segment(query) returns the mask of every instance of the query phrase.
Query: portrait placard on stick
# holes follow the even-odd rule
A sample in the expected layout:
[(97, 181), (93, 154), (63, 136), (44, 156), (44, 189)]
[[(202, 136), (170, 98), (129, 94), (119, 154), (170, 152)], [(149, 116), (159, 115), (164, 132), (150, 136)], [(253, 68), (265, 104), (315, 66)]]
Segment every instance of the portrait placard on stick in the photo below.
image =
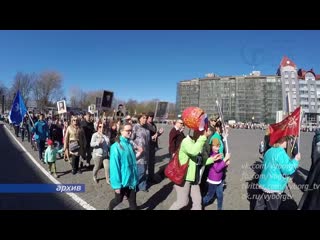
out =
[(160, 119), (167, 119), (168, 117), (168, 102), (167, 102), (161, 101), (163, 102), (157, 102), (156, 108), (155, 115), (154, 117)]
[(58, 114), (62, 114), (67, 112), (66, 101), (64, 100), (60, 101), (58, 101), (57, 104)]

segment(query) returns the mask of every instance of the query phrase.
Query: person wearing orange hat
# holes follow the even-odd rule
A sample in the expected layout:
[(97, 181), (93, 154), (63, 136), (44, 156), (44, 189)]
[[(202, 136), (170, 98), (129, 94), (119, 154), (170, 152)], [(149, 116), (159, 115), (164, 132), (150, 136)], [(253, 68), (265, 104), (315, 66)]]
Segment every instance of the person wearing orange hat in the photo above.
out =
[(207, 159), (203, 159), (198, 156), (202, 151), (204, 145), (208, 136), (212, 135), (209, 128), (202, 131), (195, 131), (194, 129), (193, 137), (188, 135), (182, 140), (178, 154), (179, 162), (182, 165), (188, 163), (188, 167), (184, 182), (180, 185), (174, 184), (174, 190), (175, 188), (177, 198), (175, 202), (170, 206), (169, 210), (178, 210), (188, 205), (190, 195), (192, 202), (192, 206), (191, 210), (202, 210), (202, 201), (200, 189), (199, 185), (201, 176), (200, 170), (203, 165), (207, 165), (212, 163), (217, 160), (218, 160), (217, 156), (211, 157)]
[(63, 148), (59, 150), (58, 149), (54, 147), (53, 142), (51, 139), (48, 139), (47, 144), (48, 146), (45, 152), (44, 161), (46, 163), (48, 163), (48, 170), (55, 178), (59, 178), (58, 177), (56, 173), (56, 155), (57, 153), (61, 153), (63, 152)]

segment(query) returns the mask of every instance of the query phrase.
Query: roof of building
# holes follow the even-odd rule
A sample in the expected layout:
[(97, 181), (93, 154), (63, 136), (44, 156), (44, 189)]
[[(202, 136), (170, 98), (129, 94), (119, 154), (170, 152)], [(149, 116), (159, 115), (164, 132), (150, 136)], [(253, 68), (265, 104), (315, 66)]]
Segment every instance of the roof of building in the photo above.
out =
[(278, 70), (277, 68), (277, 72), (276, 74), (280, 76), (281, 74), (281, 73), (280, 69), (287, 66), (291, 66), (295, 68), (295, 69), (297, 68), (295, 63), (286, 56), (284, 56), (281, 61)]
[(316, 80), (320, 80), (320, 74), (315, 74), (314, 70), (312, 69), (311, 69), (307, 71), (303, 69), (299, 69), (298, 72), (298, 79), (305, 80), (305, 77), (306, 73), (310, 72), (311, 73), (314, 75)]
[(292, 61), (286, 56), (284, 56), (281, 61), (280, 63), (280, 67), (291, 66), (295, 68), (296, 68), (296, 64)]

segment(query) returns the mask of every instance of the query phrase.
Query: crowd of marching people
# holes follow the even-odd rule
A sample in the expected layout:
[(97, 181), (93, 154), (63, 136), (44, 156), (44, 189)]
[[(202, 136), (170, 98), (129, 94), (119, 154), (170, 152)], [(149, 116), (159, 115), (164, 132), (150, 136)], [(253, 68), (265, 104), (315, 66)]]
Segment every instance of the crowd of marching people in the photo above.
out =
[[(150, 186), (159, 182), (155, 175), (155, 156), (158, 145), (158, 140), (164, 130), (162, 128), (158, 129), (153, 121), (154, 117), (154, 112), (142, 113), (137, 116), (137, 123), (133, 124), (131, 116), (122, 116), (111, 119), (105, 116), (95, 119), (89, 112), (84, 115), (71, 116), (70, 121), (64, 119), (47, 117), (43, 114), (26, 114), (21, 123), (13, 127), (17, 137), (21, 137), (21, 141), (28, 141), (34, 150), (38, 152), (39, 161), (48, 166), (48, 170), (56, 179), (58, 176), (55, 163), (58, 157), (70, 163), (71, 174), (81, 174), (85, 167), (89, 169), (93, 164), (92, 181), (98, 183), (97, 175), (99, 170), (103, 167), (107, 183), (115, 192), (115, 197), (108, 206), (111, 210), (125, 198), (129, 201), (130, 209), (137, 209), (136, 200), (136, 193), (140, 191), (148, 192)], [(179, 209), (188, 204), (188, 196), (191, 191), (194, 209), (201, 209), (205, 206), (217, 195), (219, 204), (218, 209), (222, 209), (224, 170), (229, 163), (230, 156), (225, 154), (222, 138), (222, 126), (217, 116), (211, 118), (210, 127), (207, 131), (199, 132), (194, 132), (194, 136), (184, 135), (184, 123), (181, 118), (175, 121), (174, 125), (169, 134), (169, 152), (171, 157), (178, 153), (182, 162), (189, 156), (197, 162), (190, 161), (189, 171), (186, 177), (186, 186), (175, 186), (177, 193), (177, 200), (170, 209)], [(203, 171), (206, 179), (199, 190)]]
[[(71, 116), (70, 121), (64, 119), (47, 117), (43, 114), (26, 114), (19, 125), (13, 125), (16, 137), (21, 137), (22, 141), (28, 140), (35, 151), (38, 151), (38, 159), (44, 164), (48, 164), (48, 170), (54, 177), (58, 178), (55, 161), (59, 157), (70, 163), (73, 175), (77, 174), (81, 174), (84, 168), (90, 169), (93, 164), (92, 178), (95, 183), (98, 183), (97, 174), (103, 165), (107, 184), (115, 189), (116, 199), (118, 199), (118, 191), (126, 190), (128, 188), (138, 191), (143, 191), (148, 192), (148, 188), (153, 184), (159, 182), (155, 177), (154, 169), (155, 161), (155, 154), (158, 147), (158, 139), (164, 131), (161, 127), (159, 130), (153, 121), (154, 117), (154, 112), (143, 113), (138, 116), (138, 122), (133, 125), (131, 115), (123, 116), (116, 116), (112, 118), (103, 116), (94, 120), (94, 116), (88, 112), (85, 115)], [(114, 200), (108, 208), (113, 209)], [(136, 201), (129, 195), (128, 200)], [(132, 164), (127, 163), (132, 160)], [(136, 209), (136, 206), (131, 208)]]
[[(77, 116), (71, 116), (70, 121), (59, 118), (45, 118), (44, 114), (35, 115), (31, 114), (26, 115), (20, 125), (13, 126), (17, 137), (21, 137), (22, 142), (27, 140), (38, 153), (39, 160), (48, 166), (48, 170), (54, 177), (58, 178), (55, 161), (59, 157), (70, 163), (73, 175), (82, 173), (83, 169), (93, 166), (92, 175), (92, 181), (98, 183), (98, 171), (103, 167), (107, 183), (114, 191), (115, 196), (110, 202), (107, 208), (112, 210), (126, 198), (129, 203), (129, 208), (133, 210), (139, 209), (136, 202), (136, 194), (140, 191), (147, 192), (151, 185), (159, 183), (155, 175), (155, 155), (158, 148), (158, 140), (164, 131), (162, 128), (158, 129), (154, 122), (154, 112), (142, 113), (137, 116), (137, 123), (133, 124), (131, 115), (111, 118), (105, 116), (95, 119), (93, 115), (89, 113)], [(203, 210), (216, 199), (218, 211), (223, 209), (223, 193), (227, 171), (231, 158), (227, 145), (228, 130), (218, 113), (208, 117), (208, 123), (205, 128), (189, 130), (189, 134), (185, 135), (185, 119), (181, 118), (176, 120), (169, 134), (169, 153), (172, 160), (176, 155), (181, 165), (187, 164), (188, 168), (182, 184), (174, 184), (176, 199), (169, 209), (174, 210), (183, 209), (192, 200), (192, 210)], [(290, 178), (297, 170), (301, 156), (297, 148), (296, 138), (292, 136), (284, 136), (270, 140), (270, 130), (268, 126), (266, 133), (259, 150), (262, 156), (263, 167), (259, 179), (260, 196), (255, 205), (255, 210), (278, 210), (282, 201), (281, 196), (284, 192)], [(317, 131), (312, 150), (312, 169), (316, 168), (316, 160), (320, 155), (320, 131)]]

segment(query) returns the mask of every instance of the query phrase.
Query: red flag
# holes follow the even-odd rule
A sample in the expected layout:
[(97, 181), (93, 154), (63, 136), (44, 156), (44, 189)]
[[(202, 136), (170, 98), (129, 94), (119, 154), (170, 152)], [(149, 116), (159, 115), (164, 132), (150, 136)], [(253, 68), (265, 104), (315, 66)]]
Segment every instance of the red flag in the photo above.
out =
[(288, 136), (299, 136), (300, 124), (300, 117), (301, 107), (298, 107), (293, 113), (280, 122), (275, 124), (271, 124), (269, 128), (270, 130), (270, 145), (272, 145), (278, 141), (281, 137)]

